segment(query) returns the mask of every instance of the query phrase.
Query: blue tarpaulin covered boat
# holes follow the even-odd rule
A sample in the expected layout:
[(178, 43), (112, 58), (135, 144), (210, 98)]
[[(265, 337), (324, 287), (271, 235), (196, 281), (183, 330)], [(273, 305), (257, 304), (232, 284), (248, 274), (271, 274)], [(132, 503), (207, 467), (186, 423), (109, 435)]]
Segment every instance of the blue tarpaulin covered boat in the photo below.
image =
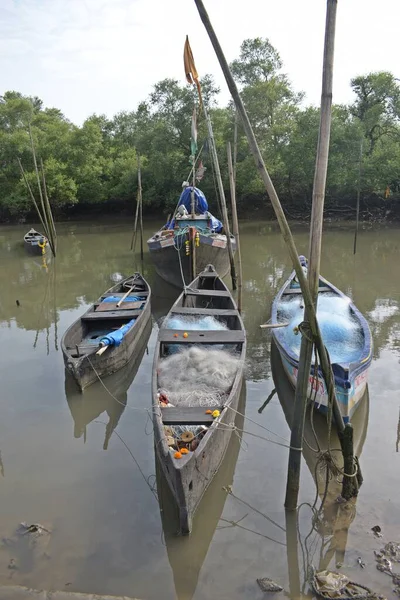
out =
[[(367, 372), (372, 360), (372, 339), (367, 321), (348, 297), (324, 278), (320, 276), (319, 285), (317, 315), (322, 337), (329, 353), (335, 381), (336, 394), (344, 421), (349, 421), (365, 391), (367, 380)], [(294, 270), (275, 298), (272, 307), (272, 324), (280, 324), (287, 323), (287, 327), (273, 329), (273, 336), (281, 356), (284, 368), (292, 384), (296, 386), (301, 338), (297, 328), (304, 319), (304, 304), (300, 287)], [(309, 381), (308, 394), (320, 410), (326, 411), (328, 398), (326, 385), (320, 369), (312, 365)], [(308, 268), (305, 257), (300, 257), (304, 269)]]

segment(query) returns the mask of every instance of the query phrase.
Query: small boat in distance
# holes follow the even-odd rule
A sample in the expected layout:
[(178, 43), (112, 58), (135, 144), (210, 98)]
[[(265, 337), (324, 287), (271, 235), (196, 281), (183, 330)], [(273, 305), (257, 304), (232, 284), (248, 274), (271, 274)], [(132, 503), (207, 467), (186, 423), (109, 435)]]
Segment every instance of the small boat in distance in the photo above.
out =
[(151, 293), (149, 285), (139, 273), (135, 273), (107, 290), (86, 312), (67, 329), (61, 341), (61, 346), (66, 368), (73, 376), (82, 391), (89, 385), (98, 380), (117, 371), (127, 364), (140, 345), (143, 333), (151, 317), (150, 301)]
[(32, 227), (24, 236), (24, 245), (27, 251), (31, 254), (40, 255), (45, 253), (48, 242), (47, 238), (42, 234), (37, 231)]
[[(329, 353), (335, 382), (336, 395), (344, 422), (349, 422), (364, 394), (367, 382), (367, 373), (372, 360), (372, 338), (366, 319), (347, 296), (324, 278), (319, 277), (317, 316), (323, 340)], [(300, 287), (294, 270), (275, 298), (272, 307), (272, 324), (287, 324), (287, 326), (273, 329), (273, 335), (285, 370), (293, 386), (296, 386), (301, 337), (298, 331), (298, 326), (304, 319), (304, 304)], [(328, 397), (327, 390), (321, 369), (312, 364), (308, 388), (308, 396), (322, 412), (326, 412)], [(307, 261), (302, 255), (300, 259), (303, 269), (307, 269)]]
[(177, 299), (160, 328), (155, 350), (152, 380), (152, 398), (155, 448), (160, 464), (178, 507), (180, 532), (187, 535), (191, 532), (193, 516), (208, 486), (218, 470), (226, 451), (232, 432), (231, 424), (235, 418), (242, 386), (246, 347), (246, 335), (243, 323), (231, 294), (216, 272), (210, 264)]
[[(223, 231), (222, 223), (208, 211), (208, 203), (203, 193), (196, 187), (190, 186), (188, 182), (184, 182), (176, 213), (170, 221), (150, 238), (147, 242), (151, 258), (157, 272), (164, 280), (181, 289), (193, 279), (192, 270), (193, 252), (195, 257), (196, 274), (204, 270), (208, 264), (213, 264), (216, 271), (221, 278), (228, 273), (230, 266), (227, 242), (227, 237)], [(195, 194), (194, 210), (191, 210), (191, 196), (193, 189)], [(231, 235), (232, 250), (236, 249), (235, 237)]]

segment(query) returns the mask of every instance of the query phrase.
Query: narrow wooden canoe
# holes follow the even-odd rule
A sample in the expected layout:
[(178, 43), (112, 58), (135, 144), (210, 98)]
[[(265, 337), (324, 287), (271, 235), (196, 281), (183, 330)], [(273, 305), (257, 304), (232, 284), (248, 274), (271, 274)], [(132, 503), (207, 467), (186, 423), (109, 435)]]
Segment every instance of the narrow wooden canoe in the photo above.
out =
[[(213, 266), (209, 265), (178, 298), (165, 319), (159, 333), (155, 351), (152, 381), (152, 396), (155, 446), (162, 469), (177, 504), (179, 512), (180, 532), (187, 535), (191, 532), (193, 516), (207, 488), (218, 469), (225, 454), (232, 431), (231, 424), (234, 420), (242, 386), (246, 347), (246, 335), (243, 323), (231, 294), (216, 272)], [(230, 389), (220, 398), (221, 402), (217, 409), (220, 415), (215, 418), (207, 413), (207, 406), (201, 402), (191, 407), (163, 405), (159, 394), (161, 361), (177, 349), (177, 345), (181, 346), (179, 357), (183, 357), (186, 350), (193, 346), (209, 349), (212, 345), (217, 349), (231, 352), (237, 360), (235, 372), (230, 384)], [(191, 329), (187, 331), (167, 328), (172, 319), (177, 317), (199, 322), (206, 317), (212, 317), (220, 323), (223, 329)], [(190, 443), (185, 446), (190, 451), (179, 458), (175, 458), (175, 453), (182, 443), (178, 429), (194, 425), (196, 446)], [(164, 402), (170, 390), (162, 389)], [(208, 408), (208, 412), (212, 412), (217, 408), (214, 404)], [(195, 377), (190, 383), (196, 383)]]
[[(323, 339), (330, 355), (335, 382), (335, 390), (344, 422), (349, 422), (365, 392), (368, 369), (371, 363), (373, 346), (371, 334), (366, 319), (347, 296), (324, 278), (320, 276), (317, 314)], [(293, 386), (296, 386), (300, 343), (300, 335), (294, 337), (294, 329), (304, 318), (304, 305), (300, 288), (294, 270), (275, 298), (272, 307), (272, 324), (288, 323), (287, 327), (273, 329), (273, 336), (281, 356), (284, 368)], [(327, 411), (327, 388), (320, 369), (316, 372), (313, 364), (309, 380), (308, 395), (322, 412)], [(302, 256), (303, 268), (307, 266), (306, 260)]]
[[(150, 302), (151, 298), (151, 291), (149, 285), (139, 273), (135, 273), (109, 289), (76, 321), (68, 328), (63, 337), (61, 343), (66, 368), (73, 375), (81, 391), (95, 381), (117, 371), (126, 365), (139, 346), (146, 326), (151, 316)], [(97, 353), (100, 348), (109, 344), (108, 348), (100, 354)], [(125, 297), (119, 307), (117, 304)]]
[(24, 235), (24, 245), (26, 249), (30, 254), (39, 255), (44, 254), (46, 250), (48, 245), (48, 241), (46, 237), (32, 228)]

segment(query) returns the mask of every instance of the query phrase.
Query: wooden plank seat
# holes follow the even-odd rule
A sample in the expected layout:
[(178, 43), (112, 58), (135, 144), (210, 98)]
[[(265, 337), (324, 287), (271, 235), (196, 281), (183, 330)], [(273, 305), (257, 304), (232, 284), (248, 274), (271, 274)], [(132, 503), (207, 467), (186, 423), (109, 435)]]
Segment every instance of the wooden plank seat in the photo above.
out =
[[(298, 288), (292, 289), (289, 288), (285, 290), (282, 295), (297, 294), (302, 294), (302, 292), (301, 288)], [(332, 292), (332, 289), (326, 286), (324, 286), (318, 288), (318, 293), (323, 292)]]
[[(209, 424), (215, 421), (211, 414), (205, 414), (208, 407), (166, 407), (161, 409), (162, 420), (164, 425), (192, 425)], [(217, 410), (222, 411), (222, 407), (210, 407), (209, 410)]]
[(184, 295), (189, 296), (187, 295), (194, 296), (204, 296), (225, 297), (231, 297), (231, 293), (229, 291), (221, 290), (192, 290), (188, 288), (184, 291)]
[(141, 300), (139, 301), (123, 301), (118, 307), (118, 302), (103, 302), (97, 305), (95, 309), (96, 312), (121, 311), (122, 310), (133, 310), (140, 309), (144, 306), (145, 300)]
[(173, 344), (191, 343), (212, 344), (231, 344), (244, 343), (245, 339), (244, 331), (240, 330), (187, 330), (188, 337), (182, 337), (186, 330), (161, 329), (159, 333), (159, 339), (160, 343)]
[(170, 312), (175, 314), (190, 315), (195, 317), (197, 315), (225, 316), (238, 316), (238, 311), (234, 309), (223, 309), (205, 308), (201, 308), (183, 307), (175, 306), (177, 307), (172, 307)]
[(118, 310), (103, 312), (105, 311), (95, 312), (91, 312), (82, 316), (80, 320), (85, 321), (100, 319), (98, 320), (119, 319), (131, 319), (138, 316), (142, 313), (142, 309), (130, 310), (122, 310), (118, 309)]

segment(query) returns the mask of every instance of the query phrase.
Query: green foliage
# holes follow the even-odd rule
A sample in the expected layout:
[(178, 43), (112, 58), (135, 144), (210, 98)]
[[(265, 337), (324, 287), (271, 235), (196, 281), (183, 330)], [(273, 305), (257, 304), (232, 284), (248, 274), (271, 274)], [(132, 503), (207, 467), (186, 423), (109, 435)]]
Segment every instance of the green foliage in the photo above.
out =
[[(191, 115), (198, 100), (196, 88), (172, 79), (165, 79), (155, 84), (150, 95), (133, 110), (118, 113), (111, 119), (103, 115), (90, 115), (80, 128), (72, 123), (56, 108), (44, 108), (41, 100), (12, 91), (5, 92), (0, 98), (0, 219), (16, 219), (34, 211), (16, 159), (20, 158), (33, 191), (38, 193), (29, 136), (30, 127), (38, 157), (43, 161), (50, 203), (58, 214), (66, 213), (71, 206), (100, 205), (110, 201), (115, 206), (134, 206), (137, 192), (138, 154), (141, 159), (144, 208), (148, 213), (168, 213), (174, 208), (181, 192), (181, 183), (188, 178), (191, 167), (190, 160)], [(294, 90), (288, 76), (283, 73), (281, 57), (267, 38), (247, 39), (241, 44), (239, 57), (230, 64), (237, 81), (263, 156), (284, 206), (297, 208), (297, 214), (310, 211), (319, 123), (319, 110), (303, 104), (303, 94)], [(333, 106), (330, 151), (326, 195), (326, 206), (343, 207), (354, 202), (358, 183), (360, 144), (364, 147), (361, 190), (364, 197), (373, 197), (384, 206), (388, 187), (392, 198), (400, 198), (400, 87), (393, 75), (384, 71), (356, 77), (350, 82), (356, 98), (350, 106)], [(235, 113), (231, 102), (226, 108), (217, 105), (219, 91), (210, 75), (201, 80), (203, 99), (210, 113), (225, 188), (229, 197), (226, 149), (227, 141), (233, 141)], [(246, 138), (239, 122), (237, 152), (237, 191), (239, 208), (245, 212), (265, 200), (265, 191), (249, 151)], [(207, 129), (203, 115), (198, 115), (198, 147), (205, 145), (201, 159), (207, 171), (200, 185), (209, 200), (210, 209), (218, 215), (217, 196), (212, 163), (207, 147)]]

